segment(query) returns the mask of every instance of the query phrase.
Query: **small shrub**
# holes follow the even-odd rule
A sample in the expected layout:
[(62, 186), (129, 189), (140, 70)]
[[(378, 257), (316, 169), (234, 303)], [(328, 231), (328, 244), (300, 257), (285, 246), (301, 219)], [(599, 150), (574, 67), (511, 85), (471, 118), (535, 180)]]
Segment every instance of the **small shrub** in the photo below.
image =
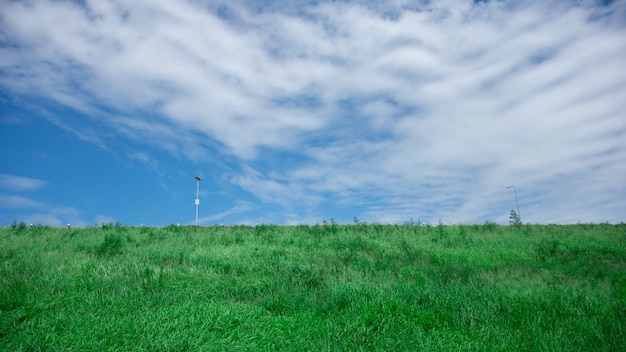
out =
[(519, 215), (515, 210), (511, 209), (510, 214), (510, 225), (514, 226), (515, 227), (521, 227), (522, 225), (521, 219)]

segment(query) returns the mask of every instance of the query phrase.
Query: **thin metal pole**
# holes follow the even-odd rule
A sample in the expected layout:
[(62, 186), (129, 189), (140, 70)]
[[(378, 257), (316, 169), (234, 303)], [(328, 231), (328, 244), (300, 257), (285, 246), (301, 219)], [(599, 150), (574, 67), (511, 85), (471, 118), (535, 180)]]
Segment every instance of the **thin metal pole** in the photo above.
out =
[(196, 219), (195, 223), (197, 227), (199, 225), (198, 216), (198, 210), (200, 202), (199, 199), (199, 183), (202, 178), (199, 176), (195, 176), (195, 178), (197, 182), (197, 187), (195, 203), (196, 209)]

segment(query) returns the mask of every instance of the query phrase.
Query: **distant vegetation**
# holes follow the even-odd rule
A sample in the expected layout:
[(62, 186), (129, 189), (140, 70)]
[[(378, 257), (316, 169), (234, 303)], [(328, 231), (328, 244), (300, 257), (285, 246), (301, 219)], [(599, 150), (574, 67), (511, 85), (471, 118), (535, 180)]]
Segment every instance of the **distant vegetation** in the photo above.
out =
[(0, 351), (87, 350), (110, 351), (374, 351), (626, 351), (626, 226), (604, 224), (594, 225), (546, 226), (526, 225), (502, 226), (487, 222), (483, 225), (429, 226), (361, 224), (356, 221), (354, 225), (339, 225), (333, 222), (312, 226), (152, 227), (127, 227), (113, 224), (79, 229), (19, 226), (0, 228)]

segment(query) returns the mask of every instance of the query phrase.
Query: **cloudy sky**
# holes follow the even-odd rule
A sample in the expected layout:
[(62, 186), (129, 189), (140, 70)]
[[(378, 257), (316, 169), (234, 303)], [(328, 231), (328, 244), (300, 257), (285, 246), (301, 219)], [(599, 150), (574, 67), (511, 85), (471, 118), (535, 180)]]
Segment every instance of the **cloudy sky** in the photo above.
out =
[(419, 0), (362, 1), (111, 0), (0, 0), (0, 225), (7, 226), (15, 220), (38, 224), (87, 226), (109, 223), (160, 225), (195, 223), (196, 175), (200, 175), (200, 224), (319, 223), (323, 221), (401, 223), (420, 220), (429, 223), (507, 223), (517, 195), (523, 223), (626, 222), (626, 1), (516, 1)]

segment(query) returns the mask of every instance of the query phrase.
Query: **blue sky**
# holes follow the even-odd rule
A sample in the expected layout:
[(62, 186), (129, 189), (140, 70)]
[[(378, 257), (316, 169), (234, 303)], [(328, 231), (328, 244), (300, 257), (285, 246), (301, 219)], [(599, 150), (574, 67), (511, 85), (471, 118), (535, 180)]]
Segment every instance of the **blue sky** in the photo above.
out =
[(86, 226), (118, 221), (127, 225), (194, 224), (195, 175), (200, 175), (200, 224), (319, 223), (323, 221), (399, 223), (417, 219), (429, 223), (507, 223), (510, 210), (516, 207), (512, 184), (516, 188), (522, 220), (529, 223), (626, 222), (626, 1), (322, 1), (238, 1), (166, 0), (102, 1), (0, 1), (0, 225), (7, 226), (15, 220), (33, 224)]

